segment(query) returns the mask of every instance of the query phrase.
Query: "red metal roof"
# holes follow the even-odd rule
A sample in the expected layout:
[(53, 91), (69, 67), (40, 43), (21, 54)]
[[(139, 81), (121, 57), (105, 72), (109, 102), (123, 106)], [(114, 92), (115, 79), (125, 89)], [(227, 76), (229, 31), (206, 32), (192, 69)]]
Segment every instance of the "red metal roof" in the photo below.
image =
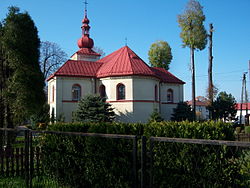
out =
[(97, 77), (101, 77), (118, 76), (139, 75), (151, 76), (155, 76), (154, 72), (151, 69), (143, 60), (132, 51), (129, 47), (126, 46), (99, 60), (99, 62), (103, 62), (103, 64), (97, 73)]
[(83, 61), (69, 60), (52, 75), (47, 79), (48, 81), (54, 77), (55, 76), (60, 76), (77, 77), (96, 77), (96, 73), (99, 68), (101, 67), (102, 63), (98, 62)]
[(184, 84), (186, 83), (176, 77), (168, 71), (163, 68), (155, 67), (151, 67), (151, 69), (155, 74), (161, 81), (167, 83), (171, 83)]
[[(125, 46), (105, 57), (95, 62), (84, 61), (68, 60), (61, 68), (48, 78), (48, 81), (55, 76), (59, 76), (82, 77), (93, 77), (98, 78), (118, 76), (130, 76), (128, 75), (148, 76), (157, 78), (163, 82), (168, 83), (185, 84), (185, 83), (166, 70), (162, 68), (149, 67), (136, 53), (132, 51), (129, 47)], [(77, 53), (82, 53), (87, 54), (88, 50), (92, 49), (82, 48)], [(94, 54), (89, 54), (92, 55)]]
[[(250, 103), (242, 103), (242, 110), (246, 110), (246, 107), (249, 111), (250, 107)], [(236, 103), (236, 109), (239, 110), (241, 109), (241, 103)]]
[(75, 53), (79, 54), (88, 55), (101, 56), (99, 53), (97, 53), (90, 48), (82, 48), (80, 49)]

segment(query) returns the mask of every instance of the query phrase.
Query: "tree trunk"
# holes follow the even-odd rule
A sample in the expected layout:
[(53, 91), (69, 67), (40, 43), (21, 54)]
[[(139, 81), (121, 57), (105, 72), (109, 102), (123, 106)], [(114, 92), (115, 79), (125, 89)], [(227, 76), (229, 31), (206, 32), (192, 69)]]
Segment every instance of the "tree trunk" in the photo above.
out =
[(195, 92), (195, 71), (194, 56), (194, 48), (191, 47), (190, 50), (191, 60), (191, 64), (192, 80), (192, 104), (193, 118), (194, 122), (196, 119), (196, 102), (195, 97), (196, 99)]
[[(214, 90), (213, 82), (212, 77), (212, 64), (213, 60), (212, 49), (212, 42), (213, 30), (213, 26), (214, 25), (210, 24), (210, 34), (208, 35), (209, 41), (209, 59), (208, 76), (208, 95), (210, 106), (213, 106)], [(213, 115), (212, 109), (211, 107), (209, 114), (211, 120), (212, 118), (213, 120), (212, 113)]]

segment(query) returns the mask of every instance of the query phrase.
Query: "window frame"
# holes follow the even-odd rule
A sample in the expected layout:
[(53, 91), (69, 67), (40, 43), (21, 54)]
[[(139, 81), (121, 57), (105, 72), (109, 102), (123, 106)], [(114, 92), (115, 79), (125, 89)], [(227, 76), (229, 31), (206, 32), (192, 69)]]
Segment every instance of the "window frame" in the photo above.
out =
[(106, 88), (104, 84), (101, 84), (99, 87), (99, 95), (104, 98), (104, 97), (108, 96), (106, 94)]
[(159, 85), (155, 84), (154, 91), (154, 95), (155, 99), (153, 100), (158, 101), (158, 86)]
[[(167, 102), (169, 103), (173, 103), (174, 101), (174, 95), (173, 88), (172, 90), (171, 88), (167, 90)], [(170, 95), (170, 96), (169, 97), (169, 95)]]
[[(78, 84), (73, 84), (72, 87), (71, 93), (72, 97), (72, 101), (77, 101), (81, 100), (81, 95), (82, 91), (81, 90), (81, 86)], [(73, 87), (78, 87), (79, 88), (78, 92), (79, 91), (77, 98), (74, 97), (74, 91), (78, 91), (73, 89), (75, 88)]]
[[(126, 98), (126, 87), (123, 83), (119, 83), (118, 85), (117, 83), (116, 90), (116, 99), (119, 100), (125, 100)], [(119, 90), (120, 87), (124, 87), (122, 95), (121, 94)]]

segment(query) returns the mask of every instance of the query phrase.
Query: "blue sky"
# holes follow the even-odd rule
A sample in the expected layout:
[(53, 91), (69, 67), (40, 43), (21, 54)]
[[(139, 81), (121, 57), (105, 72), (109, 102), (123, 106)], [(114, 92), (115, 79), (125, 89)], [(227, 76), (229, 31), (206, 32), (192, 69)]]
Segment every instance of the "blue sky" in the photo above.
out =
[[(94, 39), (95, 45), (103, 49), (106, 55), (124, 46), (127, 37), (129, 47), (135, 52), (146, 62), (148, 62), (148, 56), (147, 54), (151, 44), (157, 40), (164, 40), (168, 42), (172, 49), (173, 59), (170, 65), (170, 71), (185, 82), (184, 99), (187, 100), (191, 99), (191, 73), (189, 69), (190, 53), (189, 48), (182, 48), (182, 42), (179, 36), (181, 30), (178, 26), (177, 15), (182, 13), (188, 0), (117, 0), (88, 0), (88, 15), (91, 27), (90, 36)], [(213, 47), (214, 63), (213, 69), (214, 75), (214, 81), (219, 90), (231, 93), (239, 102), (241, 93), (242, 73), (248, 71), (248, 62), (250, 59), (250, 0), (200, 0), (201, 5), (205, 8), (203, 10), (206, 17), (205, 26), (208, 30), (209, 23), (213, 23), (215, 31), (214, 34), (214, 49)], [(42, 41), (51, 41), (59, 44), (69, 57), (78, 50), (77, 43), (77, 39), (81, 37), (81, 21), (83, 17), (84, 9), (84, 0), (1, 0), (0, 5), (0, 20), (4, 19), (7, 13), (7, 6), (14, 5), (20, 7), (21, 11), (28, 11), (35, 23), (39, 31), (39, 35)], [(196, 76), (196, 91), (197, 95), (206, 95), (207, 82), (208, 54), (207, 48), (202, 51), (195, 52)], [(247, 78), (247, 87), (250, 88), (250, 83), (248, 75)]]

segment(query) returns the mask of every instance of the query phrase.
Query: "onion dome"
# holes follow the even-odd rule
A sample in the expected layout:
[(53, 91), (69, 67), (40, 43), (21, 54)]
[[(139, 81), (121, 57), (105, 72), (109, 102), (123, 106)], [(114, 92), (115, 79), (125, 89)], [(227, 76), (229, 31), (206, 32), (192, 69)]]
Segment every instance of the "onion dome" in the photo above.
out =
[(89, 32), (90, 28), (89, 23), (90, 22), (88, 18), (87, 17), (87, 11), (85, 7), (85, 11), (84, 18), (82, 21), (82, 27), (81, 25), (82, 32), (82, 36), (78, 41), (78, 47), (81, 48), (89, 48), (89, 49), (93, 48), (94, 44), (93, 38), (92, 40), (89, 36)]
[(88, 37), (90, 36), (86, 35), (84, 36), (78, 40), (78, 47), (81, 48), (93, 48), (94, 44), (94, 43), (93, 39), (92, 39)]
[(84, 20), (83, 18), (82, 23), (85, 24), (89, 24), (90, 21), (89, 20), (85, 14)]

